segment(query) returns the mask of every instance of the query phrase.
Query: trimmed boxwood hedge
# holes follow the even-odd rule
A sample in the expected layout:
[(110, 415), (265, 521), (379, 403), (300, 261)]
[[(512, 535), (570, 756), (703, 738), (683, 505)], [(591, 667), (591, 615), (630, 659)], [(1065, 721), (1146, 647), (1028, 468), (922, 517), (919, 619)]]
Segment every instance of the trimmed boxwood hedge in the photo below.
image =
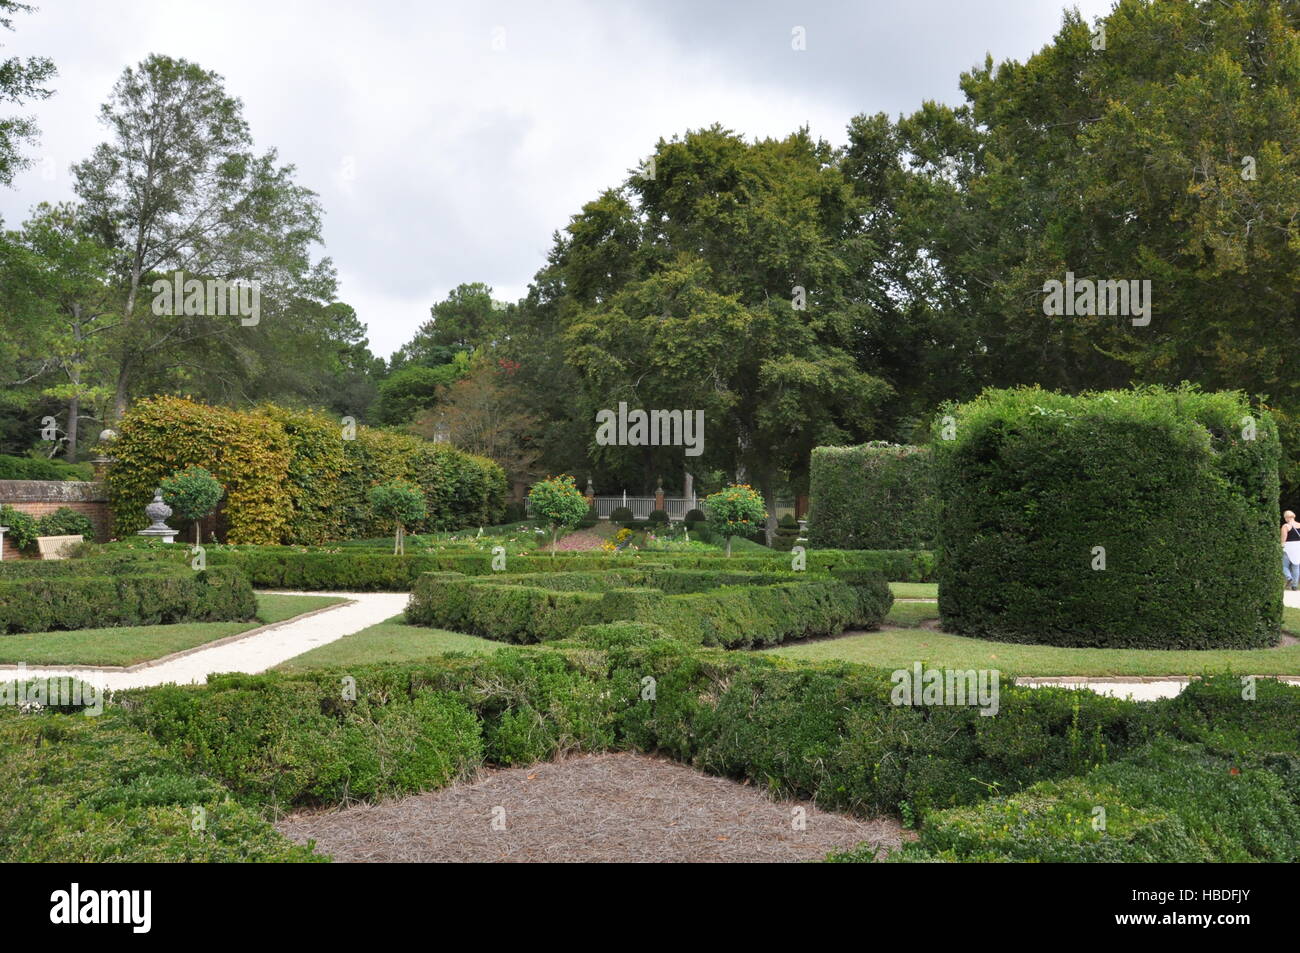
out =
[(626, 621), (647, 623), (692, 644), (736, 648), (773, 644), (788, 640), (837, 634), (848, 628), (877, 629), (894, 601), (887, 583), (877, 575), (860, 572), (843, 578), (794, 574), (681, 571), (658, 568), (646, 571), (621, 570), (602, 573), (502, 574), (485, 579), (452, 573), (428, 573), (416, 581), (406, 613), (408, 622), (467, 632), (502, 641), (528, 643), (566, 638), (581, 626)]
[(109, 575), (107, 567), (93, 562), (83, 565), (69, 561), (66, 569), (24, 570), (0, 575), (0, 633), (70, 630), (110, 626), (133, 626), (197, 622), (251, 620), (256, 614), (255, 594), (245, 574), (232, 567), (211, 567), (200, 572), (173, 565), (155, 565), (131, 571), (121, 570)]
[(938, 557), (939, 607), (946, 630), (1001, 641), (1088, 647), (1198, 649), (1267, 647), (1277, 641), (1281, 612), (1276, 506), (1280, 447), (1273, 419), (1234, 393), (1203, 393), (1186, 386), (1175, 391), (1156, 388), (1067, 396), (1032, 388), (988, 392), (969, 404), (951, 408), (956, 437), (935, 441), (943, 506)]
[[(33, 717), (10, 707), (0, 708), (0, 759), (6, 767), (0, 778), (0, 861), (29, 863), (166, 862), (318, 862), (327, 859), (283, 836), (257, 811), (232, 799), (227, 788), (196, 771), (193, 761), (178, 753), (168, 753), (157, 741), (130, 724), (122, 709), (110, 706), (98, 717), (50, 712)], [(204, 831), (196, 832), (191, 826), (198, 807), (204, 809)]]
[[(995, 798), (972, 807), (927, 816), (918, 844), (909, 845), (898, 859), (905, 861), (1162, 862), (1293, 862), (1300, 858), (1300, 689), (1269, 679), (1256, 680), (1256, 698), (1243, 700), (1241, 678), (1222, 676), (1192, 683), (1179, 696), (1149, 707), (1146, 720), (1156, 739), (1113, 763), (1096, 768), (1085, 776), (1040, 783), (1015, 796)], [(1105, 808), (1106, 831), (1093, 830), (1094, 807)], [(838, 859), (871, 859), (852, 852)]]
[(939, 517), (933, 458), (928, 448), (876, 441), (853, 447), (817, 447), (811, 453), (810, 470), (809, 542), (814, 547), (849, 549), (933, 549)]
[[(1300, 860), (1295, 761), (1300, 754), (1300, 689), (1260, 679), (1255, 700), (1242, 700), (1241, 679), (1226, 675), (1191, 685), (1179, 698), (1144, 704), (1076, 690), (1002, 686), (998, 717), (983, 717), (975, 707), (894, 705), (889, 673), (853, 664), (810, 665), (762, 655), (695, 648), (649, 624), (618, 622), (583, 627), (572, 640), (545, 647), (508, 648), (489, 656), (444, 656), (415, 663), (284, 674), (214, 676), (206, 686), (168, 686), (119, 693), (102, 718), (0, 711), (0, 751), (18, 759), (14, 782), (0, 787), (0, 860), (64, 856), (88, 859), (297, 859), (306, 853), (287, 846), (247, 805), (274, 810), (412, 793), (441, 785), (481, 764), (527, 764), (572, 752), (626, 749), (662, 752), (697, 768), (753, 782), (777, 796), (809, 797), (821, 807), (866, 815), (899, 814), (920, 822), (921, 840), (902, 855), (912, 860)], [(189, 836), (187, 806), (208, 806), (210, 839)], [(1107, 830), (1091, 831), (1092, 807), (1107, 807)], [(355, 696), (342, 694), (345, 674), (355, 679)], [(126, 729), (146, 730), (159, 745)]]
[(267, 806), (330, 805), (359, 798), (372, 799), (429, 790), (473, 774), (484, 761), (500, 765), (529, 764), (574, 752), (606, 750), (616, 745), (611, 695), (600, 671), (557, 652), (504, 650), (489, 657), (445, 657), (414, 665), (376, 665), (349, 669), (346, 674), (355, 679), (355, 699), (343, 697), (340, 672), (212, 676), (206, 686), (167, 686), (121, 693), (117, 700), (130, 711), (132, 720), (167, 747), (189, 759), (196, 770), (220, 780), (244, 800)]
[[(422, 573), (448, 571), (474, 575), (492, 574), (492, 554), (477, 550), (399, 555), (350, 547), (342, 551), (316, 550), (288, 547), (211, 548), (207, 552), (208, 565), (232, 565), (244, 570), (256, 588), (338, 591), (409, 591)], [(791, 563), (789, 555), (739, 555), (729, 558), (713, 554), (648, 552), (632, 556), (600, 555), (561, 552), (554, 555), (510, 555), (506, 567), (512, 573), (593, 572), (661, 566), (673, 568), (744, 572), (789, 572)], [(922, 551), (808, 551), (807, 571), (822, 572), (846, 568), (877, 573), (891, 581), (931, 582), (935, 573), (934, 554)]]

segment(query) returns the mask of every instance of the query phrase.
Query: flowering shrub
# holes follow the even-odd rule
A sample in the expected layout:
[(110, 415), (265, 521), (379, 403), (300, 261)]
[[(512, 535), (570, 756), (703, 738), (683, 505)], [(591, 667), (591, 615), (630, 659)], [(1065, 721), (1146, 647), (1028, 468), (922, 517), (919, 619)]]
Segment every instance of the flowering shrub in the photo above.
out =
[(726, 555), (731, 556), (732, 536), (751, 532), (767, 519), (767, 513), (761, 497), (750, 485), (731, 485), (706, 497), (701, 503), (710, 525), (726, 538)]

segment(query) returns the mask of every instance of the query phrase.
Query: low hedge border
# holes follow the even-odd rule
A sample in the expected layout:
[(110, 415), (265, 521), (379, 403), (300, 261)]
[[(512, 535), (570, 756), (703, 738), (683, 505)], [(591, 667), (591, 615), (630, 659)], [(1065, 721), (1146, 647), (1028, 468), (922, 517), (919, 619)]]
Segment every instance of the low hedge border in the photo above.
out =
[(409, 622), (476, 634), (500, 641), (531, 643), (565, 638), (580, 626), (625, 621), (650, 623), (691, 644), (735, 648), (775, 644), (787, 640), (837, 634), (851, 627), (873, 629), (880, 625), (894, 600), (888, 586), (878, 575), (858, 572), (841, 579), (826, 575), (721, 572), (656, 568), (647, 570), (613, 570), (602, 573), (501, 574), (488, 580), (451, 573), (428, 573), (416, 581), (405, 616)]
[[(887, 812), (921, 822), (921, 842), (902, 856), (911, 860), (1300, 859), (1296, 788), (1278, 779), (1300, 754), (1300, 689), (1260, 680), (1257, 701), (1242, 700), (1240, 679), (1226, 675), (1191, 685), (1179, 698), (1146, 704), (1064, 689), (1003, 688), (999, 714), (989, 719), (970, 706), (895, 706), (889, 673), (851, 664), (809, 666), (760, 655), (693, 648), (650, 624), (618, 622), (583, 627), (569, 640), (546, 647), (507, 648), (489, 657), (446, 656), (413, 664), (282, 674), (215, 676), (207, 686), (170, 686), (120, 693), (102, 718), (0, 711), (0, 744), (33, 752), (15, 783), (0, 782), (0, 820), (21, 836), (0, 838), (0, 858), (14, 860), (49, 843), (64, 856), (122, 859), (178, 856), (183, 847), (175, 803), (209, 803), (186, 787), (220, 781), (241, 804), (272, 810), (413, 793), (448, 783), (481, 764), (527, 764), (576, 752), (618, 748), (661, 752), (698, 768), (759, 784), (777, 796), (809, 797), (821, 807), (871, 815)], [(149, 763), (185, 766), (156, 787), (137, 761), (105, 757), (85, 746), (87, 736), (125, 731), (121, 714), (164, 748)], [(91, 815), (92, 830), (83, 836), (77, 811), (155, 802), (170, 826), (107, 825)], [(222, 844), (227, 856), (279, 860), (263, 824), (244, 814), (247, 841)], [(1108, 807), (1106, 831), (1079, 830), (1096, 804)], [(62, 799), (52, 808), (44, 791), (32, 799), (32, 771)]]
[[(213, 548), (208, 550), (208, 565), (230, 565), (242, 568), (256, 588), (282, 588), (309, 591), (410, 591), (417, 577), (428, 572), (457, 572), (467, 575), (493, 575), (491, 552), (474, 551), (398, 556), (377, 552), (358, 552), (356, 547), (343, 552), (315, 551), (273, 547)], [(592, 572), (653, 567), (741, 572), (790, 572), (790, 558), (783, 554), (723, 557), (709, 554), (647, 552), (633, 556), (572, 554), (507, 556), (507, 568), (510, 573)], [(862, 551), (808, 551), (807, 570), (814, 573), (847, 570), (877, 572), (890, 581), (926, 582), (935, 578), (934, 554), (923, 551)]]
[(0, 633), (36, 632), (114, 626), (140, 626), (188, 622), (243, 621), (252, 619), (256, 612), (256, 597), (246, 575), (232, 567), (219, 567), (196, 571), (181, 567), (161, 566), (110, 575), (90, 574), (104, 571), (103, 567), (94, 565), (0, 577)]
[[(261, 813), (233, 799), (227, 788), (195, 771), (195, 762), (178, 753), (169, 752), (147, 734), (132, 726), (122, 709), (110, 707), (99, 717), (51, 712), (32, 717), (11, 707), (0, 709), (0, 757), (7, 766), (0, 779), (0, 858), (7, 862), (319, 862), (327, 859), (282, 837)], [(203, 830), (193, 829), (197, 808), (203, 811)]]

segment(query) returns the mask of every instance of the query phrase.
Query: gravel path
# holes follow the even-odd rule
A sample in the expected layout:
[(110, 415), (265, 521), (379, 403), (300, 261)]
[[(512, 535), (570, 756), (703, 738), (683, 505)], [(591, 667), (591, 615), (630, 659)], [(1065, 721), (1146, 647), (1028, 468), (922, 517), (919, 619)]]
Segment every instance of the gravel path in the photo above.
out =
[(21, 670), (14, 666), (0, 666), (0, 679), (74, 677), (110, 690), (151, 686), (168, 683), (204, 683), (209, 674), (228, 672), (258, 673), (310, 650), (388, 619), (404, 611), (409, 598), (407, 593), (310, 593), (345, 598), (348, 602), (266, 627), (213, 645), (203, 646), (158, 661), (129, 668), (29, 667)]
[(375, 805), (361, 805), (323, 813), (290, 815), (276, 825), (284, 834), (301, 843), (314, 838), (318, 850), (340, 861), (365, 862), (794, 862), (821, 860), (828, 852), (870, 842), (886, 849), (897, 849), (905, 835), (897, 821), (887, 818), (868, 820), (820, 811), (805, 801), (774, 802), (754, 786), (712, 776), (663, 758), (627, 753), (605, 753), (527, 767), (486, 771), (478, 781), (458, 783), (442, 790)]

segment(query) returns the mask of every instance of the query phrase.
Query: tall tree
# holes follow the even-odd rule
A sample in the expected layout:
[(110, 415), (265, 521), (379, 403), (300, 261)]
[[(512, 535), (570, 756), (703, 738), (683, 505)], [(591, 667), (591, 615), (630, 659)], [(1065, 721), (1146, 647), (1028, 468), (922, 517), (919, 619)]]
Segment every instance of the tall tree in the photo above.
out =
[[(599, 198), (574, 219), (556, 256), (566, 269), (565, 347), (569, 362), (583, 374), (589, 401), (607, 409), (626, 399), (633, 407), (704, 410), (706, 423), (705, 458), (757, 483), (774, 514), (777, 485), (806, 479), (809, 452), (815, 443), (863, 437), (877, 425), (880, 407), (891, 391), (886, 381), (861, 369), (853, 352), (858, 331), (845, 295), (852, 263), (844, 256), (845, 240), (859, 229), (863, 208), (831, 147), (801, 131), (784, 139), (750, 142), (716, 125), (657, 145), (652, 167), (633, 174), (622, 188)], [(651, 463), (666, 451), (644, 448), (641, 454)]]
[[(10, 57), (0, 61), (0, 103), (21, 104), (26, 101), (45, 99), (53, 93), (44, 85), (57, 74), (53, 61), (45, 57), (30, 57), (26, 59)], [(0, 184), (8, 185), (12, 183), (14, 174), (29, 164), (20, 151), (22, 144), (33, 141), (37, 134), (36, 123), (29, 117), (9, 116), (0, 118)], [(30, 12), (35, 8), (15, 0), (0, 0), (0, 29), (13, 30), (12, 14)]]
[[(256, 156), (240, 102), (226, 93), (220, 76), (185, 60), (152, 54), (136, 68), (127, 67), (100, 113), (111, 137), (74, 168), (77, 192), (105, 243), (117, 251), (122, 297), (114, 403), (118, 416), (125, 411), (133, 381), (166, 355), (173, 356), (193, 346), (213, 346), (245, 355), (274, 338), (260, 327), (307, 321), (334, 296), (334, 274), (328, 259), (312, 263), (311, 247), (320, 242), (320, 211), (315, 194), (293, 182), (294, 167), (278, 165), (275, 151)], [(182, 272), (189, 278), (260, 282), (262, 317), (257, 327), (244, 326), (239, 319), (202, 314), (155, 316), (142, 294), (158, 272)], [(227, 364), (228, 375), (240, 374), (240, 362)]]
[[(1300, 334), (1300, 50), (1300, 3), (1295, 0), (1121, 0), (1104, 20), (1090, 24), (1071, 11), (1050, 44), (1024, 62), (986, 63), (961, 77), (967, 105), (952, 109), (928, 105), (899, 126), (914, 162), (918, 190), (929, 189), (923, 257), (942, 272), (946, 288), (939, 306), (967, 317), (976, 378), (987, 384), (1037, 383), (1074, 392), (1140, 382), (1175, 384), (1181, 380), (1269, 395), (1285, 429), (1300, 437), (1300, 378), (1294, 373), (1290, 342)], [(1064, 280), (1068, 271), (1078, 279), (1150, 282), (1150, 317), (1128, 313), (1044, 314), (1045, 282)], [(1292, 451), (1291, 485), (1300, 489), (1300, 470)]]
[(412, 340), (402, 347), (394, 357), (395, 366), (400, 367), (412, 363), (432, 367), (449, 362), (456, 351), (468, 351), (491, 343), (500, 330), (500, 306), (492, 299), (492, 289), (484, 283), (464, 283), (451, 290), (447, 298), (430, 307), (431, 318), (420, 326)]
[(42, 203), (17, 237), (29, 254), (23, 283), (35, 299), (30, 313), (37, 315), (42, 338), (39, 348), (51, 368), (63, 379), (45, 387), (44, 394), (64, 400), (67, 410), (64, 441), (64, 454), (71, 462), (76, 460), (83, 407), (90, 400), (98, 412), (111, 391), (105, 378), (104, 339), (118, 324), (117, 299), (110, 280), (111, 252), (88, 233), (76, 207), (69, 202), (54, 206)]

